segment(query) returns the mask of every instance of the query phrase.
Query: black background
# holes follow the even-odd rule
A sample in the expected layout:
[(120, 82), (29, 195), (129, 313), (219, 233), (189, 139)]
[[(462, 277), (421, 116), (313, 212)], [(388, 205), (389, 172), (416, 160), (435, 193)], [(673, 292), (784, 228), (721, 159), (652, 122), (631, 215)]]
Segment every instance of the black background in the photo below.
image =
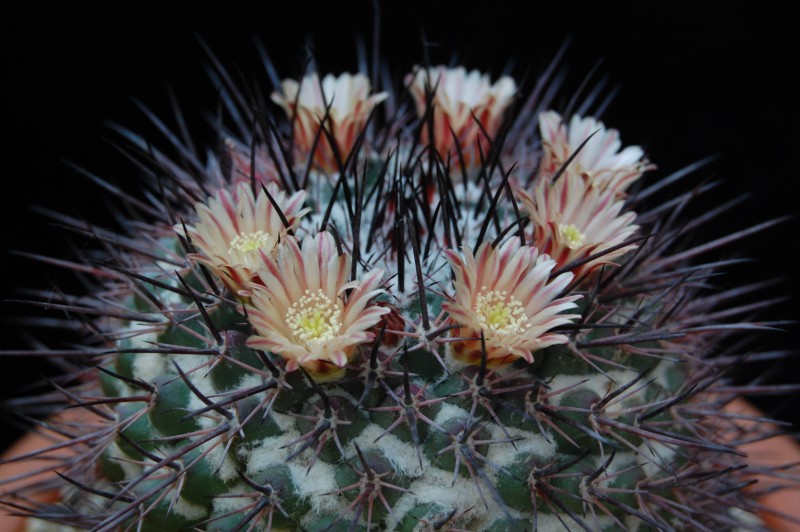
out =
[[(382, 2), (381, 48), (397, 77), (423, 58), (423, 32), (433, 62), (446, 62), (456, 52), (466, 66), (499, 73), (511, 58), (518, 81), (527, 72), (536, 75), (569, 36), (571, 42), (563, 64), (569, 67), (565, 97), (578, 87), (584, 75), (601, 59), (599, 70), (622, 89), (604, 117), (607, 124), (621, 130), (624, 144), (642, 144), (662, 175), (712, 154), (720, 159), (697, 177), (720, 177), (726, 183), (707, 207), (749, 190), (752, 199), (707, 230), (710, 238), (780, 215), (795, 213), (798, 187), (798, 120), (796, 83), (788, 79), (798, 66), (793, 17), (779, 8), (738, 2), (653, 5), (646, 3), (582, 6), (570, 4), (537, 6), (528, 2)], [(69, 160), (136, 191), (136, 172), (106, 142), (119, 139), (107, 127), (109, 120), (152, 136), (154, 131), (132, 100), (139, 99), (164, 118), (170, 115), (169, 85), (202, 143), (211, 141), (202, 113), (216, 107), (216, 92), (203, 70), (208, 58), (195, 37), (200, 36), (228, 67), (246, 77), (264, 79), (252, 37), (259, 36), (283, 77), (295, 77), (302, 69), (305, 45), (311, 42), (321, 73), (356, 69), (356, 36), (372, 39), (372, 3), (358, 2), (228, 4), (210, 9), (165, 12), (163, 7), (121, 2), (108, 9), (27, 7), (3, 14), (0, 81), (3, 136), (0, 165), (1, 249), (30, 251), (62, 257), (75, 256), (63, 233), (29, 209), (32, 204), (80, 215), (99, 224), (114, 227), (102, 193), (63, 162)], [(795, 301), (775, 305), (765, 317), (795, 319), (798, 287), (794, 257), (798, 247), (798, 221), (793, 219), (780, 228), (738, 244), (737, 254), (758, 257), (758, 261), (719, 280), (722, 285), (780, 276), (784, 281), (768, 295), (787, 295)], [(0, 288), (0, 300), (18, 297), (20, 287), (46, 288), (55, 284), (78, 294), (82, 287), (67, 273), (4, 252)], [(24, 348), (28, 333), (57, 348), (70, 337), (50, 331), (34, 331), (17, 323), (30, 309), (1, 302), (0, 348)], [(12, 396), (43, 367), (31, 360), (0, 360), (0, 397)], [(797, 421), (792, 397), (760, 403), (776, 416)], [(792, 325), (768, 341), (790, 349), (797, 345), (797, 328)], [(800, 364), (783, 365), (774, 382), (800, 381)], [(6, 442), (16, 434), (9, 427), (1, 436)], [(78, 249), (88, 243), (75, 238)]]

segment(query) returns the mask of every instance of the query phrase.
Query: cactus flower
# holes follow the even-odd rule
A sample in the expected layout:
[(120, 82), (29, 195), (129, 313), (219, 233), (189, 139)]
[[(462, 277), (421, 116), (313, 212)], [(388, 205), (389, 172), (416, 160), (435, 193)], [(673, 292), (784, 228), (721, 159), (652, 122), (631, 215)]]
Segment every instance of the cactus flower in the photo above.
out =
[[(550, 255), (557, 263), (557, 269), (597, 254), (623, 243), (635, 236), (638, 226), (634, 224), (636, 212), (623, 212), (624, 201), (617, 199), (613, 190), (606, 190), (586, 182), (582, 177), (568, 170), (555, 182), (543, 177), (535, 185), (533, 197), (524, 190), (518, 190), (521, 207), (529, 214), (533, 228), (533, 240), (537, 248)], [(636, 248), (636, 244), (629, 244), (574, 268), (573, 272), (579, 277), (595, 270), (604, 264), (611, 264), (626, 253)]]
[[(278, 242), (298, 226), (300, 218), (309, 211), (303, 207), (305, 192), (301, 191), (289, 196), (272, 182), (266, 187), (282, 214), (273, 206), (263, 189), (254, 194), (249, 184), (241, 182), (233, 192), (221, 190), (206, 203), (197, 203), (195, 207), (199, 221), (195, 226), (187, 228), (189, 236), (200, 252), (191, 257), (209, 267), (235, 292), (247, 288), (247, 283), (255, 274), (255, 268), (260, 264), (259, 253), (271, 254)], [(281, 214), (286, 218), (288, 228), (281, 219)], [(182, 234), (183, 228), (178, 226), (177, 230)]]
[[(618, 130), (606, 128), (603, 123), (592, 117), (581, 117), (573, 114), (568, 126), (564, 124), (562, 117), (554, 111), (545, 111), (539, 115), (539, 125), (544, 151), (539, 171), (540, 177), (552, 177), (574, 152), (580, 149), (570, 165), (570, 171), (583, 177), (601, 190), (610, 189), (621, 195), (635, 181), (641, 177), (644, 171), (652, 168), (644, 158), (644, 151), (638, 146), (622, 147)], [(581, 144), (588, 139), (587, 143), (581, 148)]]
[[(328, 73), (321, 81), (315, 72), (305, 76), (300, 82), (290, 79), (284, 80), (281, 85), (282, 92), (274, 92), (271, 99), (283, 108), (293, 125), (294, 139), (296, 151), (301, 158), (307, 159), (314, 148), (313, 159), (320, 169), (326, 172), (339, 172), (335, 149), (343, 164), (351, 152), (374, 107), (388, 97), (388, 93), (384, 92), (370, 95), (370, 84), (366, 75), (345, 73), (336, 77)], [(326, 127), (335, 143), (334, 147), (322, 128)]]
[(302, 248), (295, 239), (287, 239), (278, 249), (274, 260), (263, 255), (263, 265), (258, 272), (260, 282), (251, 284), (253, 291), (248, 316), (255, 330), (248, 342), (249, 346), (274, 352), (287, 360), (287, 371), (302, 366), (319, 377), (345, 366), (357, 346), (372, 341), (375, 335), (370, 330), (391, 309), (370, 303), (384, 291), (379, 288), (383, 274), (382, 270), (373, 269), (358, 280), (348, 281), (351, 269), (351, 257), (346, 253), (338, 254), (333, 236), (325, 231), (313, 237), (307, 236), (302, 242)]
[[(479, 149), (486, 156), (491, 145), (486, 135), (493, 139), (500, 127), (506, 110), (515, 96), (517, 88), (512, 78), (504, 76), (492, 84), (488, 75), (475, 70), (467, 72), (464, 67), (450, 68), (438, 66), (429, 68), (417, 68), (405, 77), (414, 101), (418, 116), (424, 118), (429, 108), (428, 101), (430, 97), (433, 116), (433, 145), (444, 161), (450, 158), (453, 166), (458, 166), (462, 156), (467, 167), (480, 164)], [(423, 143), (429, 142), (429, 128), (423, 124), (421, 131)]]
[(549, 278), (556, 264), (549, 256), (542, 254), (533, 246), (521, 246), (519, 238), (512, 238), (497, 248), (488, 243), (482, 244), (474, 255), (469, 246), (464, 246), (462, 255), (448, 249), (447, 257), (455, 276), (455, 300), (442, 305), (452, 321), (460, 326), (454, 330), (452, 348), (454, 358), (473, 364), (480, 363), (482, 352), (480, 336), (484, 337), (487, 361), (490, 367), (506, 364), (520, 358), (531, 364), (535, 351), (551, 345), (568, 342), (566, 335), (549, 332), (554, 328), (571, 322), (577, 315), (561, 313), (576, 306), (574, 302), (581, 296), (558, 297), (573, 278), (572, 273), (564, 273), (551, 280)]

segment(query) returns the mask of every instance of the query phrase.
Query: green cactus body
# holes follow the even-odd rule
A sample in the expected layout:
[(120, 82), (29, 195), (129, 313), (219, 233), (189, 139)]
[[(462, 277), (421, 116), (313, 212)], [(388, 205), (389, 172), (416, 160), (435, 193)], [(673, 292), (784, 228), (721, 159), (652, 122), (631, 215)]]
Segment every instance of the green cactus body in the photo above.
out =
[[(437, 350), (446, 367), (425, 349), (398, 355), (397, 348), (380, 347), (383, 372), (369, 388), (371, 344), (361, 348), (344, 379), (311, 386), (295, 373), (283, 373), (283, 361), (271, 353), (258, 353), (245, 345), (246, 334), (230, 327), (237, 302), (207, 307), (207, 319), (198, 313), (177, 324), (163, 324), (152, 345), (180, 345), (219, 354), (162, 355), (144, 352), (130, 356), (128, 376), (154, 385), (145, 403), (121, 403), (114, 409), (121, 423), (139, 411), (147, 412), (120, 432), (117, 453), (109, 451), (104, 459), (113, 471), (109, 479), (117, 483), (143, 473), (151, 463), (221, 430), (221, 434), (176, 459), (186, 472), (180, 482), (179, 504), (167, 515), (157, 508), (142, 519), (151, 529), (179, 529), (189, 524), (213, 530), (234, 530), (263, 500), (257, 528), (291, 529), (314, 526), (324, 514), (349, 526), (350, 521), (403, 530), (425, 530), (446, 519), (472, 530), (518, 530), (521, 522), (527, 526), (583, 522), (593, 529), (633, 523), (628, 508), (635, 508), (642, 483), (667, 480), (682, 459), (669, 447), (660, 444), (662, 434), (669, 431), (678, 442), (689, 435), (669, 412), (646, 418), (663, 401), (679, 394), (686, 380), (679, 363), (608, 347), (576, 347), (577, 341), (596, 342), (616, 336), (619, 331), (603, 329), (577, 335), (572, 343), (537, 352), (538, 365), (520, 361), (494, 371), (453, 361), (445, 344)], [(367, 482), (356, 449), (362, 449), (380, 481)], [(604, 359), (632, 369), (607, 369), (603, 375), (591, 369)], [(112, 385), (123, 396), (142, 392), (119, 380)], [(115, 461), (142, 461), (123, 476)], [(670, 488), (658, 490), (656, 496), (675, 501)], [(599, 502), (611, 515), (590, 515)], [(277, 375), (262, 363), (260, 356), (273, 361)], [(404, 373), (403, 356), (417, 371)], [(209, 330), (209, 322), (223, 341), (221, 347)], [(405, 401), (404, 380), (408, 382), (410, 402)], [(182, 298), (188, 314), (194, 301)], [(133, 493), (145, 492), (150, 485), (141, 485)], [(442, 309), (428, 307), (430, 316)], [(253, 483), (270, 494), (254, 490)], [(180, 508), (192, 509), (187, 517)]]

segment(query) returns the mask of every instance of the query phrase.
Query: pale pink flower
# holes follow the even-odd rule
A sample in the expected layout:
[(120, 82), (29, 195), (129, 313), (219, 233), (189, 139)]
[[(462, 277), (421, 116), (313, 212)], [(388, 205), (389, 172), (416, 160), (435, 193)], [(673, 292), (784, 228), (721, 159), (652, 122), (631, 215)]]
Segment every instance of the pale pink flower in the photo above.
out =
[(564, 273), (548, 280), (556, 264), (549, 256), (542, 254), (533, 246), (523, 246), (516, 236), (494, 249), (490, 243), (483, 243), (474, 255), (470, 247), (464, 246), (462, 254), (447, 249), (447, 258), (455, 275), (455, 293), (453, 301), (444, 303), (442, 307), (449, 315), (449, 319), (457, 326), (450, 335), (458, 339), (451, 343), (453, 358), (472, 364), (479, 364), (482, 356), (481, 331), (484, 335), (488, 366), (494, 367), (510, 363), (520, 357), (531, 364), (535, 351), (551, 345), (568, 343), (566, 335), (549, 332), (554, 328), (571, 322), (577, 315), (560, 313), (576, 306), (574, 301), (581, 296), (558, 297), (573, 278), (573, 273)]
[(289, 239), (279, 247), (274, 259), (265, 256), (259, 275), (260, 283), (252, 285), (252, 295), (247, 310), (249, 319), (257, 333), (248, 340), (248, 346), (277, 353), (287, 361), (287, 370), (292, 371), (302, 366), (319, 378), (328, 378), (339, 373), (339, 369), (344, 367), (359, 345), (373, 341), (375, 333), (371, 330), (391, 308), (371, 302), (384, 291), (379, 287), (383, 276), (383, 270), (373, 269), (358, 280), (347, 281), (351, 271), (351, 256), (345, 252), (339, 256), (334, 238), (330, 233), (322, 232), (313, 237), (308, 236), (302, 241), (302, 248), (295, 239)]
[[(241, 182), (232, 190), (221, 190), (206, 203), (199, 203), (195, 205), (199, 221), (194, 227), (187, 227), (189, 236), (199, 252), (190, 256), (211, 268), (234, 293), (246, 288), (261, 263), (260, 253), (271, 254), (280, 240), (286, 237), (289, 231), (297, 228), (300, 218), (310, 210), (303, 207), (305, 192), (301, 191), (289, 196), (272, 182), (265, 186), (288, 222), (287, 227), (263, 190), (259, 189), (254, 195), (249, 183)], [(177, 227), (178, 232), (183, 232), (182, 227)]]
[(572, 173), (581, 175), (599, 189), (611, 189), (620, 195), (651, 166), (643, 158), (645, 152), (638, 146), (629, 146), (623, 149), (617, 129), (607, 129), (603, 123), (591, 117), (581, 117), (573, 114), (567, 127), (559, 114), (553, 111), (546, 111), (539, 115), (539, 124), (544, 150), (539, 172), (539, 178), (551, 178), (561, 166), (581, 145), (587, 138), (592, 137), (581, 150), (570, 164), (569, 169)]
[(321, 81), (315, 72), (305, 76), (300, 82), (292, 79), (284, 80), (281, 84), (282, 94), (276, 91), (272, 95), (272, 100), (283, 108), (293, 124), (293, 136), (295, 148), (299, 156), (306, 160), (311, 154), (315, 139), (319, 138), (313, 156), (315, 163), (325, 172), (337, 172), (339, 168), (331, 145), (325, 133), (320, 128), (324, 125), (330, 132), (336, 143), (336, 147), (343, 163), (347, 159), (364, 127), (368, 118), (374, 107), (389, 96), (386, 92), (370, 95), (370, 83), (366, 75), (344, 73), (337, 77), (328, 74)]
[[(492, 84), (488, 75), (475, 70), (469, 72), (463, 67), (451, 68), (438, 66), (425, 69), (417, 67), (413, 73), (406, 76), (406, 80), (420, 118), (424, 117), (427, 111), (429, 96), (433, 109), (433, 145), (444, 161), (450, 158), (452, 165), (460, 165), (458, 147), (467, 167), (479, 164), (479, 147), (487, 157), (490, 144), (481, 128), (487, 133), (493, 142), (500, 127), (506, 110), (515, 96), (517, 88), (512, 78), (504, 76)], [(423, 144), (430, 142), (428, 126), (423, 123), (421, 131)]]
[[(532, 220), (534, 245), (555, 260), (560, 268), (576, 260), (583, 259), (624, 242), (634, 236), (639, 227), (633, 223), (637, 215), (633, 212), (621, 213), (625, 202), (617, 198), (613, 190), (604, 190), (588, 182), (581, 176), (567, 171), (554, 183), (548, 178), (540, 178), (535, 186), (533, 196), (520, 189), (518, 193), (521, 204)], [(572, 270), (576, 276), (581, 276), (615, 260), (638, 246), (631, 244), (597, 258)]]

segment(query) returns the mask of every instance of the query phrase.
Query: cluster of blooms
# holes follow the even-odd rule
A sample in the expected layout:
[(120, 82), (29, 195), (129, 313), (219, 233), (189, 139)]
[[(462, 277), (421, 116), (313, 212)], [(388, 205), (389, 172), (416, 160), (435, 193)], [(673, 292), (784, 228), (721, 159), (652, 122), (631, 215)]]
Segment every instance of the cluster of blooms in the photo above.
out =
[[(561, 296), (568, 286), (582, 283), (604, 264), (610, 264), (637, 246), (630, 242), (637, 232), (635, 212), (623, 212), (627, 188), (649, 168), (639, 147), (621, 149), (618, 133), (592, 118), (573, 116), (567, 125), (555, 111), (540, 113), (539, 126), (542, 143), (538, 172), (530, 184), (512, 174), (515, 198), (529, 218), (524, 235), (508, 237), (503, 244), (484, 242), (475, 250), (464, 244), (460, 250), (441, 246), (449, 268), (444, 291), (450, 294), (441, 306), (441, 322), (448, 327), (451, 356), (469, 364), (479, 364), (483, 353), (493, 368), (521, 358), (531, 363), (534, 351), (569, 340), (552, 329), (569, 323), (578, 316), (563, 313), (576, 306), (577, 295)], [(383, 322), (385, 333), (410, 334), (385, 328), (414, 324), (409, 318), (391, 319), (392, 306), (375, 298), (392, 300), (385, 280), (397, 273), (364, 264), (364, 274), (355, 279), (351, 244), (308, 221), (304, 190), (288, 194), (269, 176), (259, 176), (265, 184), (259, 191), (254, 183), (241, 181), (196, 207), (199, 222), (188, 231), (199, 252), (192, 257), (210, 268), (240, 298), (255, 332), (248, 344), (283, 356), (290, 371), (301, 366), (320, 378), (340, 373), (360, 345), (373, 341)], [(418, 114), (418, 143), (429, 148), (447, 168), (478, 169), (490, 150), (518, 90), (512, 78), (504, 77), (492, 84), (487, 74), (440, 67), (416, 68), (405, 80)], [(383, 91), (374, 95), (364, 74), (319, 77), (312, 73), (300, 81), (286, 80), (271, 99), (285, 111), (291, 124), (293, 152), (297, 160), (322, 176), (342, 172), (352, 154), (373, 151), (364, 132), (371, 114), (389, 95)]]

